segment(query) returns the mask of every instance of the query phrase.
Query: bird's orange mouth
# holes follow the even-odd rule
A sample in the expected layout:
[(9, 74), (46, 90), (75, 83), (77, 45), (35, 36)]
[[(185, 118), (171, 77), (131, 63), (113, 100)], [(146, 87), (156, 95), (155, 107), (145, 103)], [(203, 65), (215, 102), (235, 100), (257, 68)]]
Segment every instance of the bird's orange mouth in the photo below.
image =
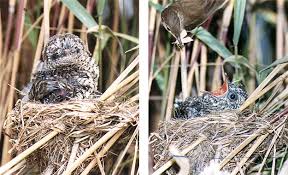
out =
[(218, 89), (216, 90), (211, 92), (212, 95), (216, 96), (220, 96), (224, 95), (227, 91), (228, 89), (228, 85), (227, 81), (225, 81), (222, 86)]

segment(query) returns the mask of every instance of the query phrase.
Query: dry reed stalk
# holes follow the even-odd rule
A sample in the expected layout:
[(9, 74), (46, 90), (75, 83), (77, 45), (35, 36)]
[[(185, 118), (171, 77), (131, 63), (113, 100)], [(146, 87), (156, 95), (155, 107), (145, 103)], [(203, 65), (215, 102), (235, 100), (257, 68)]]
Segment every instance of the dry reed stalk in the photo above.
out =
[[(64, 175), (68, 175), (72, 174), (73, 171), (82, 163), (102, 145), (106, 142), (118, 132), (122, 128), (113, 128), (115, 129), (111, 130), (108, 132), (102, 137), (85, 152), (74, 162), (73, 163), (70, 167), (67, 167), (66, 171), (62, 174)], [(125, 128), (125, 127), (121, 126), (123, 127), (122, 129)]]
[(167, 89), (168, 95), (166, 110), (165, 115), (165, 120), (169, 120), (171, 117), (172, 116), (173, 104), (175, 93), (176, 83), (178, 72), (179, 65), (180, 61), (180, 53), (178, 52), (177, 51), (174, 60), (173, 66), (170, 70), (169, 78), (168, 91)]
[[(287, 63), (285, 64), (281, 64), (275, 67), (273, 70), (265, 79), (253, 92), (239, 109), (239, 111), (243, 111), (245, 109), (257, 100), (258, 99), (254, 97), (257, 96), (263, 89), (281, 70), (285, 68), (288, 64)], [(287, 72), (286, 73), (287, 75)]]
[(59, 17), (58, 16), (59, 21), (58, 19), (57, 29), (57, 33), (62, 33), (63, 31), (63, 25), (65, 21), (66, 17), (66, 15), (68, 12), (66, 6), (63, 4), (62, 4)]
[[(82, 41), (86, 44), (87, 44), (87, 27), (84, 25), (82, 25), (81, 30), (80, 37)], [(89, 14), (92, 14), (94, 6), (95, 6), (95, 0), (88, 0), (86, 5), (86, 9)]]
[(235, 175), (239, 172), (241, 168), (247, 161), (250, 157), (265, 139), (268, 137), (269, 133), (268, 133), (264, 135), (262, 135), (257, 139), (253, 145), (243, 157), (237, 167), (232, 171), (231, 175)]
[[(263, 113), (263, 111), (268, 111), (267, 108), (268, 105), (270, 105), (272, 100), (276, 98), (274, 97), (277, 97), (278, 94), (281, 88), (282, 88), (283, 82), (278, 82), (278, 83), (273, 90), (270, 96), (269, 97), (261, 107), (259, 110), (259, 113)], [(279, 105), (279, 102), (278, 103)]]
[(109, 87), (101, 96), (99, 100), (104, 100), (111, 96), (115, 91), (115, 90), (119, 84), (123, 81), (128, 74), (138, 65), (139, 61), (139, 57), (137, 56), (130, 64), (119, 76)]
[(99, 155), (98, 157), (97, 153), (94, 153), (97, 161), (97, 164), (99, 168), (101, 175), (105, 175), (105, 172), (100, 160)]
[(181, 78), (182, 86), (183, 100), (185, 100), (188, 96), (187, 85), (188, 87), (187, 80), (187, 65), (186, 54), (186, 50), (185, 48), (186, 47), (182, 48), (180, 52), (182, 53), (180, 53), (181, 63)]
[(38, 38), (36, 49), (34, 57), (33, 65), (32, 70), (32, 74), (34, 74), (36, 72), (38, 63), (40, 59), (44, 40), (44, 21), (43, 19), (41, 26), (40, 32)]
[[(29, 35), (33, 30), (34, 29), (38, 27), (36, 26), (40, 23), (44, 16), (42, 13), (29, 28), (23, 35), (21, 42), (22, 45), (23, 42)], [(53, 4), (55, 4), (54, 2)]]
[(152, 77), (149, 78), (149, 87), (150, 87), (153, 81), (156, 77), (161, 71), (170, 61), (175, 55), (175, 49), (174, 52), (164, 61), (154, 73)]
[(188, 74), (188, 88), (187, 86), (188, 95), (192, 95), (191, 93), (193, 81), (194, 73), (196, 68), (195, 64), (197, 61), (197, 57), (199, 56), (201, 44), (198, 39), (195, 39), (193, 43), (193, 48), (190, 60), (190, 65), (192, 65), (192, 66)]
[(282, 0), (277, 0), (277, 17), (276, 34), (276, 53), (277, 59), (279, 59), (283, 57), (284, 51), (284, 25), (283, 27), (284, 21), (284, 2), (286, 1)]
[[(179, 153), (182, 155), (186, 155), (187, 153), (191, 151), (196, 147), (202, 142), (207, 139), (205, 136), (201, 135), (199, 138), (190, 145), (184, 149)], [(158, 169), (154, 172), (153, 173), (152, 175), (161, 175), (163, 173), (174, 164), (175, 160), (173, 159), (171, 159), (168, 161)]]
[(68, 162), (67, 167), (70, 167), (73, 162), (75, 161), (78, 148), (79, 148), (79, 143), (74, 143), (72, 147), (70, 157)]
[(131, 145), (139, 131), (139, 124), (134, 131), (134, 132), (128, 142), (125, 148), (124, 149), (118, 157), (118, 158), (113, 170), (112, 175), (116, 175), (117, 174), (117, 170), (119, 167), (122, 161), (128, 150), (128, 149)]
[[(257, 64), (257, 60), (256, 45), (256, 35), (251, 35), (249, 39), (249, 64), (253, 66)], [(256, 83), (255, 81), (256, 77), (254, 73), (253, 74), (251, 70), (251, 76), (252, 76), (250, 80), (248, 80), (248, 83), (247, 92), (250, 93), (254, 91), (256, 87)], [(256, 33), (256, 14), (251, 14), (252, 16), (250, 20), (250, 25), (249, 29), (251, 32), (252, 33)]]
[(22, 160), (21, 162), (16, 165), (8, 171), (3, 174), (6, 175), (11, 175), (15, 174), (15, 172), (24, 167), (26, 163), (26, 160)]
[(8, 51), (10, 44), (11, 37), (12, 33), (12, 29), (13, 21), (12, 23), (14, 16), (16, 0), (9, 0), (9, 9), (7, 26), (5, 34), (6, 38), (5, 36), (4, 47), (3, 56), (5, 59), (8, 55)]
[[(118, 97), (119, 99), (119, 95), (120, 96), (124, 98), (128, 96), (129, 94), (129, 93), (133, 92), (138, 89), (138, 85), (136, 88), (132, 89), (132, 87), (136, 85), (139, 81), (139, 75), (132, 75), (136, 77), (129, 77), (126, 79), (127, 81), (124, 80), (122, 84), (122, 81), (117, 88), (117, 90), (115, 90), (115, 94), (110, 96), (108, 99), (109, 100), (117, 100)], [(122, 88), (120, 87), (121, 85), (122, 87)], [(119, 92), (118, 90), (119, 88)], [(117, 92), (117, 96), (116, 94)], [(135, 79), (132, 79), (133, 78)]]
[[(113, 21), (112, 28), (113, 32), (118, 32), (119, 22), (119, 15), (120, 17), (119, 8), (119, 1), (114, 1), (113, 12)], [(119, 61), (119, 56), (117, 50), (117, 41), (114, 39), (112, 42), (111, 47), (111, 51), (112, 57), (110, 66), (114, 68), (111, 68), (117, 70), (117, 66)], [(116, 74), (112, 72), (109, 77), (108, 82), (108, 84), (111, 84), (115, 78), (115, 76)]]
[(199, 94), (201, 95), (206, 89), (206, 74), (207, 68), (206, 66), (208, 57), (207, 59), (207, 47), (204, 45), (202, 45), (201, 48), (201, 55), (200, 76), (200, 85), (198, 91), (198, 96)]
[[(149, 36), (149, 59), (149, 77), (152, 77), (153, 73), (153, 66), (155, 62), (156, 52), (157, 48), (157, 44), (159, 37), (159, 32), (161, 21), (160, 14), (156, 13), (155, 9), (153, 8), (150, 9), (149, 26), (148, 30)], [(162, 3), (163, 5), (167, 3), (167, 0), (163, 0)], [(150, 93), (152, 82), (149, 88), (148, 86), (149, 91)], [(158, 0), (157, 0), (152, 1), (157, 4)]]
[[(18, 71), (20, 59), (21, 43), (21, 39), (23, 34), (24, 22), (25, 11), (24, 10), (26, 6), (27, 2), (27, 0), (21, 0), (19, 3), (17, 11), (16, 22), (16, 27), (13, 46), (15, 50), (14, 49), (13, 61), (12, 72), (11, 77), (10, 84), (12, 87), (16, 87), (16, 76)], [(11, 156), (7, 153), (10, 148), (9, 138), (6, 135), (4, 138), (2, 151), (3, 151), (1, 163), (3, 164), (11, 160)], [(8, 97), (7, 102), (7, 111), (8, 111), (12, 110), (14, 101), (14, 97), (15, 93), (14, 89), (10, 88)], [(9, 136), (10, 131), (8, 128), (7, 133)]]
[(139, 135), (136, 139), (135, 149), (133, 158), (132, 167), (130, 173), (130, 175), (135, 175), (136, 163), (138, 155), (138, 150), (139, 144), (138, 146), (139, 140)]
[[(106, 153), (115, 143), (120, 137), (124, 132), (126, 130), (124, 129), (120, 130), (118, 130), (120, 131), (116, 133), (105, 145), (98, 154), (99, 157), (103, 157)], [(90, 171), (94, 168), (97, 163), (97, 159), (95, 157), (88, 165), (80, 175), (88, 175)]]
[(13, 60), (14, 59), (11, 58), (7, 59), (7, 63), (2, 62), (4, 63), (1, 64), (6, 66), (1, 69), (0, 81), (2, 85), (1, 87), (0, 106), (1, 104), (0, 113), (1, 114), (0, 117), (1, 122), (0, 125), (0, 133), (2, 133), (2, 127), (6, 116), (5, 116), (8, 110), (7, 95), (6, 95), (8, 90), (8, 86), (11, 74), (7, 73), (12, 69), (13, 61)]
[[(261, 134), (267, 127), (266, 125), (266, 127), (258, 129), (251, 135), (248, 137), (239, 145), (232, 151), (220, 162), (219, 167), (221, 169), (234, 157), (241, 151), (249, 144)], [(285, 109), (284, 112), (282, 112), (279, 114), (269, 122), (270, 125), (276, 122), (281, 117), (284, 115), (285, 115)], [(284, 122), (282, 122), (283, 125), (286, 120), (287, 119), (285, 119)], [(275, 129), (281, 126), (280, 124), (279, 126), (275, 128)], [(265, 136), (263, 135), (262, 135), (263, 137)], [(245, 155), (244, 158), (246, 157)], [(254, 144), (255, 146), (255, 143)], [(247, 153), (248, 155), (248, 152)], [(236, 172), (236, 169), (235, 170)]]
[(75, 17), (71, 11), (69, 11), (68, 24), (68, 33), (73, 33), (74, 23)]
[(56, 127), (55, 129), (42, 139), (27, 149), (23, 152), (21, 153), (6, 164), (1, 167), (0, 168), (0, 174), (2, 174), (9, 170), (10, 169), (21, 161), (23, 160), (32, 153), (46, 143), (54, 137), (59, 133), (62, 131), (60, 129), (56, 130)]
[(272, 166), (271, 171), (271, 175), (275, 175), (275, 171), (276, 167), (275, 169), (276, 165), (276, 145), (273, 146), (274, 149), (272, 150), (274, 151), (273, 154), (274, 152), (273, 157)]
[(263, 130), (259, 129), (250, 136), (247, 138), (239, 145), (224, 158), (220, 163), (219, 168), (221, 169), (234, 157), (249, 144), (256, 138), (260, 135), (259, 133)]
[(2, 56), (3, 41), (2, 38), (3, 40), (3, 36), (2, 23), (2, 14), (0, 10), (0, 65), (3, 60), (3, 56), (2, 58), (3, 54)]
[(195, 83), (197, 91), (198, 91), (200, 84), (200, 82), (199, 73), (200, 75), (199, 70), (199, 66), (197, 62), (195, 64), (195, 71), (194, 69), (195, 75)]
[(261, 172), (264, 167), (266, 161), (270, 153), (270, 152), (274, 145), (276, 141), (279, 136), (280, 132), (283, 130), (284, 126), (283, 124), (282, 126), (277, 129), (273, 138), (271, 141), (271, 142), (268, 149), (267, 150), (262, 162), (261, 161), (260, 167), (256, 175), (261, 175)]
[[(150, 53), (148, 54), (149, 60), (149, 77), (151, 77), (153, 73), (153, 67), (150, 67), (154, 65), (156, 49), (156, 39), (155, 39), (158, 34), (157, 30), (159, 30), (158, 26), (158, 22), (156, 25), (157, 13), (155, 8), (150, 8), (149, 13), (149, 22), (148, 27), (149, 47), (148, 52)], [(157, 3), (158, 3), (158, 0), (153, 0), (150, 2)], [(149, 86), (149, 92), (150, 90), (151, 86), (150, 88)], [(154, 29), (157, 28), (156, 30)], [(154, 33), (155, 30), (155, 35)]]
[[(275, 80), (272, 82), (260, 92), (252, 98), (253, 100), (251, 101), (255, 101), (261, 97), (275, 86), (285, 80), (288, 76), (288, 72), (286, 72), (283, 74)], [(242, 107), (241, 105), (240, 110), (242, 110), (241, 106)]]
[(133, 103), (137, 101), (139, 101), (139, 94), (138, 94), (134, 96), (129, 99), (129, 103)]
[(283, 100), (283, 99), (288, 97), (288, 87), (287, 87), (276, 97), (275, 98), (268, 106), (267, 109), (269, 112), (269, 109), (273, 107), (275, 104), (280, 103), (278, 102)]
[[(139, 78), (139, 70), (136, 71), (120, 83), (118, 84), (116, 88), (112, 91), (110, 92), (113, 94), (115, 93), (124, 87), (125, 87), (129, 84), (131, 83), (131, 84), (133, 85), (138, 82)], [(129, 87), (125, 89), (130, 89)], [(130, 82), (134, 82), (132, 83)]]
[(51, 4), (51, 0), (44, 0), (44, 19), (43, 17), (44, 25), (44, 41), (45, 45), (47, 43), (50, 36), (50, 30), (49, 32), (50, 23), (50, 19), (49, 17)]

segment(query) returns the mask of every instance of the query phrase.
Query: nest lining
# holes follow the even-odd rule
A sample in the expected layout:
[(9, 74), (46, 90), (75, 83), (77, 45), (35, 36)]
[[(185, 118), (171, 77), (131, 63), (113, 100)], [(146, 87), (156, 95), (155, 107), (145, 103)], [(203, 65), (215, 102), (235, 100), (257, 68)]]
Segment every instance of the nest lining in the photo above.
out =
[[(264, 128), (260, 134), (270, 133), (269, 135), (253, 154), (250, 159), (263, 158), (268, 148), (275, 133), (275, 129), (281, 122), (285, 122), (284, 127), (280, 135), (280, 139), (276, 142), (278, 151), (288, 143), (288, 124), (284, 116), (278, 121), (272, 124), (268, 123), (274, 117), (270, 116), (263, 117), (256, 114), (252, 114), (245, 112), (240, 114), (233, 112), (226, 112), (228, 113), (216, 114), (212, 114), (207, 116), (185, 120), (176, 119), (160, 123), (159, 130), (151, 135), (150, 140), (154, 162), (154, 169), (156, 170), (162, 166), (175, 155), (171, 155), (168, 148), (172, 145), (176, 146), (179, 150), (183, 150), (196, 141), (201, 136), (207, 139), (203, 141), (192, 150), (185, 155), (189, 160), (190, 172), (193, 174), (198, 174), (203, 171), (204, 168), (208, 166), (211, 161), (221, 162), (224, 158), (247, 138), (261, 128)], [(230, 172), (236, 167), (238, 162), (242, 159), (245, 154), (253, 144), (252, 142), (239, 153), (227, 164), (225, 165), (223, 169)], [(173, 174), (176, 174), (177, 168), (174, 166), (167, 171)]]
[[(111, 156), (115, 158), (125, 147), (131, 136), (135, 127), (138, 123), (138, 105), (135, 103), (119, 101), (106, 101), (102, 102), (95, 100), (86, 100), (65, 102), (58, 104), (42, 104), (27, 102), (23, 102), (19, 99), (14, 109), (8, 116), (12, 121), (8, 123), (6, 120), (5, 128), (11, 128), (11, 142), (13, 146), (11, 150), (12, 154), (19, 154), (44, 137), (55, 128), (62, 131), (56, 136), (29, 156), (27, 160), (27, 165), (37, 165), (41, 173), (46, 167), (53, 165), (55, 174), (61, 174), (65, 170), (69, 160), (72, 148), (75, 143), (80, 144), (75, 157), (80, 156), (96, 142), (106, 133), (111, 130), (118, 128), (127, 128), (124, 133), (113, 146), (106, 154), (104, 159), (111, 161)], [(75, 174), (79, 174), (90, 162), (90, 161), (96, 157), (92, 155), (76, 169)], [(97, 151), (101, 149), (100, 147)]]

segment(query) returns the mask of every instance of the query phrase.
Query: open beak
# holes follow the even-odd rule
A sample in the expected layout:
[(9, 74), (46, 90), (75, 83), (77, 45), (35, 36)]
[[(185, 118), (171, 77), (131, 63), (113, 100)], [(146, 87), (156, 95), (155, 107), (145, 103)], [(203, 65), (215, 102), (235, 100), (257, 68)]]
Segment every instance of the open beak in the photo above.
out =
[(218, 89), (210, 93), (213, 95), (216, 96), (221, 96), (225, 94), (228, 90), (228, 85), (227, 81), (225, 81), (222, 86)]

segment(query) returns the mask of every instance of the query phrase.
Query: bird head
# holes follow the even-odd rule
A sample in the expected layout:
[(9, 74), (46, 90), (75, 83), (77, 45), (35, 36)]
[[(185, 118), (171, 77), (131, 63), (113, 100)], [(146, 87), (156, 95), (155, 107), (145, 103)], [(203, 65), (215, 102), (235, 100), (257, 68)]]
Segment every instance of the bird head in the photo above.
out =
[(50, 69), (55, 69), (60, 67), (81, 65), (90, 55), (89, 51), (86, 48), (81, 40), (78, 36), (71, 34), (67, 33), (65, 34), (59, 34), (55, 35), (49, 39), (42, 53), (42, 60), (46, 66)]
[(212, 106), (223, 109), (238, 109), (245, 101), (248, 97), (248, 95), (243, 85), (244, 84), (239, 83), (241, 84), (232, 83), (228, 81), (225, 81), (221, 87), (215, 91), (208, 93), (206, 93), (204, 98), (209, 100), (209, 101), (214, 104)]
[(184, 28), (182, 24), (181, 19), (177, 10), (174, 10), (174, 7), (168, 6), (168, 7), (164, 9), (161, 13), (161, 20), (164, 27), (174, 38), (178, 41), (179, 45), (183, 45), (181, 37), (181, 33)]

